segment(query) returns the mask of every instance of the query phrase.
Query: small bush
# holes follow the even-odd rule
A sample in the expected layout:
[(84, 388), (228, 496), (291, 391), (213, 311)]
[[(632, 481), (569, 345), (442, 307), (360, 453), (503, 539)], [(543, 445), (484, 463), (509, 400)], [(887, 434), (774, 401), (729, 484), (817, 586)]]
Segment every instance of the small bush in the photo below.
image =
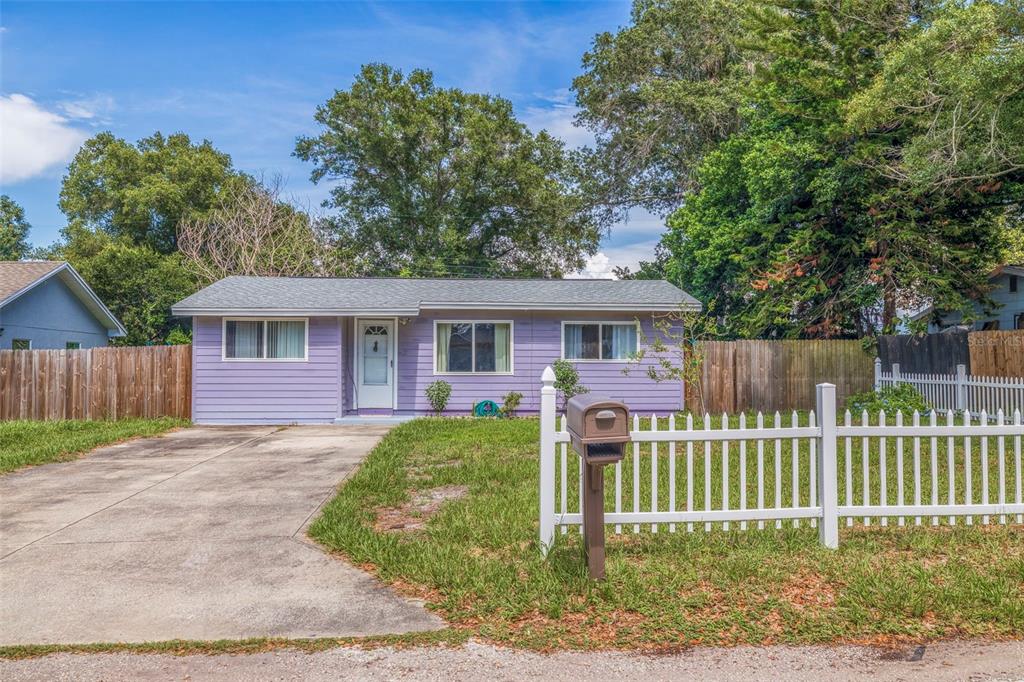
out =
[(192, 341), (192, 335), (191, 330), (185, 329), (181, 327), (174, 327), (168, 334), (166, 338), (166, 345), (181, 345), (190, 344)]
[(900, 384), (895, 386), (887, 386), (877, 391), (869, 391), (849, 396), (846, 402), (846, 408), (856, 415), (866, 410), (870, 416), (876, 416), (882, 409), (888, 414), (893, 414), (898, 411), (905, 413), (922, 412), (928, 411), (930, 407), (920, 392), (909, 384)]
[(510, 391), (503, 396), (503, 403), (500, 410), (502, 415), (510, 418), (514, 417), (523, 397), (522, 393), (515, 391)]
[(437, 380), (427, 386), (425, 392), (429, 402), (436, 415), (440, 416), (443, 412), (450, 398), (452, 392), (452, 388), (451, 384), (443, 380)]
[(570, 399), (577, 395), (588, 393), (589, 389), (581, 384), (578, 372), (574, 365), (565, 359), (560, 359), (551, 364), (556, 378), (554, 386), (558, 392), (562, 395), (561, 408), (564, 412), (567, 403)]

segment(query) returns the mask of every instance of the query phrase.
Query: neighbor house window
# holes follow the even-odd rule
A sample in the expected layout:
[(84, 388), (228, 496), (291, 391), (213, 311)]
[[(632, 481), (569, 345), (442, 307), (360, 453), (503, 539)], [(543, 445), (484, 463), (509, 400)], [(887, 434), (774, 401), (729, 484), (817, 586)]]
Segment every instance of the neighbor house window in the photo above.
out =
[(435, 365), (437, 373), (512, 373), (512, 322), (476, 321), (447, 321), (435, 323)]
[(20, 339), (16, 338), (12, 340), (12, 344), (11, 348), (14, 350), (27, 350), (31, 349), (31, 339)]
[(307, 355), (307, 320), (277, 319), (256, 320), (229, 319), (224, 321), (224, 336), (223, 355), (224, 359), (281, 360), (304, 360)]
[(629, 360), (637, 353), (637, 327), (635, 323), (567, 323), (563, 323), (563, 358), (571, 360)]
[(74, 350), (81, 349), (81, 342), (75, 341), (68, 341), (65, 345), (66, 349), (70, 350)]

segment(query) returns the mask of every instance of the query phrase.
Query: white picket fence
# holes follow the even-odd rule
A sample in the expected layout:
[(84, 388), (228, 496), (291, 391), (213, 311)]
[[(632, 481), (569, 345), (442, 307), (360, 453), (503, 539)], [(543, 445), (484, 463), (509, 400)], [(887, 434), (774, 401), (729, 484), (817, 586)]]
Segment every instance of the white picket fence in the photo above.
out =
[[(834, 384), (818, 384), (816, 410), (802, 417), (795, 411), (789, 415), (721, 417), (716, 429), (709, 414), (696, 422), (692, 414), (682, 418), (634, 415), (626, 459), (606, 469), (606, 521), (616, 532), (721, 530), (799, 527), (802, 521), (817, 527), (820, 541), (828, 547), (838, 547), (840, 518), (847, 525), (922, 525), (1024, 522), (1022, 495), (1022, 441), (1024, 426), (1019, 409), (1010, 419), (998, 410), (992, 423), (986, 413), (887, 415), (859, 415), (859, 424), (848, 411), (837, 420)], [(583, 524), (579, 504), (582, 481), (581, 461), (572, 448), (564, 417), (557, 417), (553, 371), (548, 367), (542, 376), (540, 454), (540, 547), (545, 554), (557, 536)]]
[(984, 377), (968, 375), (964, 364), (957, 365), (957, 374), (936, 374), (902, 373), (898, 363), (894, 363), (889, 372), (883, 372), (880, 359), (876, 357), (874, 389), (901, 384), (909, 384), (919, 391), (931, 407), (939, 411), (953, 410), (960, 411), (967, 410), (976, 414), (984, 410), (991, 416), (1001, 410), (1008, 415), (1018, 410), (1024, 412), (1024, 377)]

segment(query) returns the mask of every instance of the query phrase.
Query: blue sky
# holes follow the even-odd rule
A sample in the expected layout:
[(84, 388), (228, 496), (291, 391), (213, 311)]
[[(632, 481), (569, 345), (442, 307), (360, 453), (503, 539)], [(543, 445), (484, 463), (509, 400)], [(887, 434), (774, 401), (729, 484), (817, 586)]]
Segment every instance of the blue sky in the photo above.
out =
[[(3, 191), (24, 206), (33, 230), (29, 238), (39, 245), (54, 241), (65, 221), (56, 204), (65, 166), (84, 139), (104, 129), (133, 141), (155, 132), (186, 132), (194, 139), (209, 139), (244, 171), (284, 177), (289, 198), (316, 211), (328, 190), (309, 181), (310, 165), (291, 157), (297, 135), (316, 133), (313, 110), (336, 90), (348, 87), (362, 63), (385, 62), (402, 69), (432, 69), (439, 84), (504, 96), (512, 101), (519, 118), (535, 129), (545, 128), (575, 146), (590, 141), (589, 134), (570, 125), (574, 111), (569, 86), (594, 35), (628, 23), (629, 2), (525, 3), (336, 3), (323, 2), (235, 3), (21, 3), (4, 0), (0, 14), (0, 181)], [(634, 265), (639, 258), (649, 258), (662, 228), (660, 219), (644, 214), (614, 228), (586, 273), (605, 277), (612, 265)]]

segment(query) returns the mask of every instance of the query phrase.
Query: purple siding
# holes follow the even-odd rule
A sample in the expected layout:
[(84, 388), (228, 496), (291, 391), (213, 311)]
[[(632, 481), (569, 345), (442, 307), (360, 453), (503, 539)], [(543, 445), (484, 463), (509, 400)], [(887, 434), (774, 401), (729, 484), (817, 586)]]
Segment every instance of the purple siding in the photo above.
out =
[[(475, 402), (487, 399), (499, 401), (511, 389), (523, 393), (522, 412), (536, 412), (539, 408), (540, 375), (544, 368), (560, 356), (561, 321), (630, 321), (636, 318), (630, 314), (487, 312), (472, 313), (451, 311), (410, 318), (398, 327), (397, 383), (398, 413), (426, 413), (431, 411), (424, 392), (427, 385), (440, 378), (454, 386), (448, 412), (467, 415)], [(309, 319), (309, 359), (305, 362), (226, 362), (221, 359), (222, 318), (200, 317), (194, 320), (193, 419), (201, 423), (324, 423), (354, 411), (352, 344), (354, 325), (353, 318), (316, 317)], [(513, 320), (513, 375), (433, 375), (434, 320), (471, 320), (476, 319)], [(682, 392), (679, 381), (654, 382), (646, 376), (646, 367), (657, 363), (653, 356), (639, 364), (627, 362), (577, 362), (581, 380), (591, 391), (625, 401), (635, 412), (681, 410)], [(640, 317), (643, 331), (640, 342), (654, 333), (650, 318)], [(621, 371), (630, 366), (628, 377)]]
[[(629, 314), (488, 312), (474, 313), (450, 311), (413, 318), (399, 331), (398, 408), (400, 412), (425, 412), (431, 410), (424, 393), (427, 385), (438, 378), (447, 381), (454, 386), (447, 410), (453, 413), (467, 414), (475, 402), (490, 399), (499, 403), (506, 392), (513, 390), (523, 393), (522, 412), (539, 411), (540, 375), (545, 367), (560, 357), (561, 321), (631, 321), (637, 317)], [(433, 320), (469, 320), (474, 319), (513, 320), (513, 375), (465, 375), (451, 374), (435, 376), (433, 372)], [(679, 381), (656, 382), (647, 377), (646, 368), (657, 363), (652, 355), (639, 364), (627, 362), (576, 362), (583, 384), (593, 392), (625, 401), (634, 411), (677, 410), (682, 408), (682, 389)], [(650, 316), (641, 319), (642, 331), (640, 342), (654, 334)], [(630, 366), (630, 373), (627, 377), (621, 371)]]
[(222, 318), (200, 317), (194, 319), (193, 362), (193, 421), (201, 423), (286, 423), (297, 422), (318, 423), (331, 422), (341, 414), (342, 371), (340, 329), (337, 318), (309, 318), (309, 360), (290, 362), (223, 362), (221, 344)]

